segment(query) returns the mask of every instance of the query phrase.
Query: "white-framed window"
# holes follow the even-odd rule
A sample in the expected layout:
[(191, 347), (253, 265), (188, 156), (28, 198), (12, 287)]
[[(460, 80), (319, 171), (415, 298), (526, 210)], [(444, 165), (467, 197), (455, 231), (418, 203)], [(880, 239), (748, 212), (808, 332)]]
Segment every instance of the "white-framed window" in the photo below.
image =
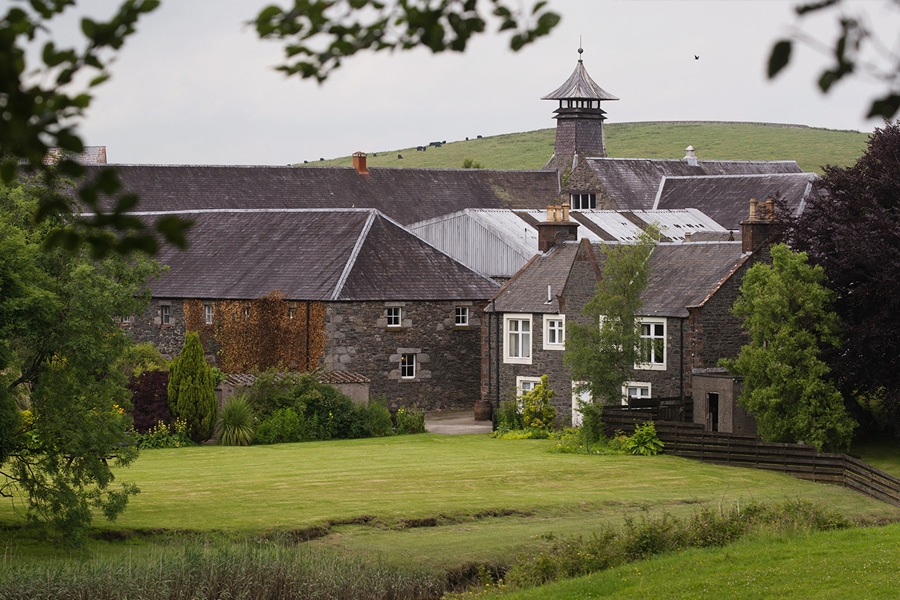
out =
[(629, 381), (624, 384), (622, 388), (622, 404), (627, 405), (629, 399), (649, 399), (651, 396), (651, 383), (647, 382), (639, 382)]
[(401, 327), (402, 321), (402, 314), (401, 307), (386, 307), (386, 313), (387, 327), (396, 328)]
[(412, 353), (402, 353), (400, 361), (400, 374), (402, 379), (413, 379), (416, 375), (416, 354)]
[(288, 307), (288, 316), (290, 320), (293, 320), (295, 316), (296, 308), (296, 303), (290, 303)]
[(517, 397), (521, 398), (523, 394), (529, 392), (535, 388), (541, 381), (540, 377), (518, 376), (516, 378)]
[(160, 321), (161, 325), (166, 326), (171, 325), (171, 309), (170, 305), (160, 305)]
[(541, 381), (540, 377), (518, 376), (516, 378), (516, 395), (517, 405), (520, 411), (524, 408), (523, 395), (532, 391)]
[(454, 325), (457, 327), (465, 327), (469, 325), (469, 307), (463, 306), (455, 306)]
[(504, 363), (531, 364), (532, 359), (531, 348), (532, 316), (528, 314), (517, 314), (512, 313), (504, 315)]
[(120, 326), (126, 327), (130, 327), (133, 323), (133, 315), (128, 315), (124, 316), (120, 316), (117, 321)]
[(203, 306), (203, 314), (204, 324), (208, 325), (213, 323), (213, 318), (214, 312), (212, 303), (205, 303)]
[(548, 350), (565, 350), (565, 315), (544, 315), (543, 320), (543, 349)]
[(656, 370), (666, 370), (666, 319), (658, 319), (642, 318), (640, 322), (640, 337), (638, 363), (634, 368)]
[(576, 210), (597, 209), (596, 200), (596, 193), (572, 193), (570, 196), (570, 208)]

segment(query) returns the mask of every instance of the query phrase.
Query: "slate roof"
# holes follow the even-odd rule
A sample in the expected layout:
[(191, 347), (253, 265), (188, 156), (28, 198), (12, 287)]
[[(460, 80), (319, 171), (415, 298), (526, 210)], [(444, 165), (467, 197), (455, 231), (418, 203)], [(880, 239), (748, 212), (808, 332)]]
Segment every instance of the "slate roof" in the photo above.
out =
[(747, 218), (750, 198), (755, 198), (761, 201), (780, 195), (785, 201), (794, 216), (803, 210), (806, 201), (813, 192), (815, 182), (820, 178), (814, 173), (780, 173), (773, 174), (702, 176), (685, 177), (675, 176), (665, 177), (660, 184), (653, 209), (697, 208), (726, 228), (732, 230), (740, 229), (740, 222)]
[[(587, 160), (589, 166), (619, 209), (640, 210), (648, 210), (653, 208), (660, 185), (664, 177), (678, 176), (683, 177), (695, 176), (752, 174), (765, 173), (801, 173), (802, 171), (795, 161), (723, 161), (701, 160), (694, 165), (683, 160), (653, 159), (591, 158)], [(749, 198), (739, 205), (744, 209)], [(676, 208), (700, 208), (691, 205)]]
[[(242, 210), (181, 211), (178, 215), (195, 221), (188, 233), (188, 249), (183, 251), (165, 245), (155, 258), (169, 267), (169, 272), (150, 284), (153, 296), (159, 298), (257, 299), (279, 289), (288, 300), (337, 301), (400, 300), (473, 300), (490, 298), (499, 287), (497, 283), (466, 268), (374, 209)], [(135, 213), (150, 221), (163, 213)]]
[(643, 316), (677, 317), (685, 318), (689, 315), (686, 307), (699, 304), (729, 276), (747, 257), (741, 253), (741, 242), (726, 242), (659, 243), (655, 248), (650, 263), (650, 276), (642, 297), (643, 304), (639, 313)]
[[(574, 261), (580, 246), (580, 242), (564, 242), (545, 253), (536, 255), (512, 278), (496, 294), (492, 302), (487, 308), (486, 312), (519, 313), (536, 313), (559, 314), (559, 304), (557, 295), (563, 293)], [(548, 302), (548, 284), (550, 288), (550, 302)]]
[[(711, 242), (667, 243), (657, 244), (651, 259), (648, 284), (642, 295), (643, 303), (639, 314), (643, 316), (672, 317), (684, 318), (688, 316), (687, 306), (698, 305), (740, 266), (748, 256), (742, 255), (740, 242)], [(495, 296), (494, 304), (488, 304), (487, 312), (522, 313), (559, 313), (559, 307), (556, 295), (564, 290), (578, 249), (579, 243), (567, 242), (545, 254), (533, 257)], [(602, 266), (603, 250), (601, 245), (590, 245)], [(547, 303), (547, 284), (551, 286), (551, 302)], [(570, 306), (569, 310), (582, 308)]]
[(583, 99), (588, 99), (606, 101), (619, 100), (619, 99), (601, 88), (588, 74), (581, 59), (579, 59), (575, 69), (568, 79), (558, 88), (540, 99), (544, 100)]
[(542, 208), (557, 201), (560, 189), (556, 172), (520, 170), (368, 168), (369, 174), (361, 175), (352, 167), (135, 165), (115, 165), (125, 189), (140, 195), (140, 211), (216, 209), (324, 208), (374, 208), (404, 225), (471, 207), (486, 208)]

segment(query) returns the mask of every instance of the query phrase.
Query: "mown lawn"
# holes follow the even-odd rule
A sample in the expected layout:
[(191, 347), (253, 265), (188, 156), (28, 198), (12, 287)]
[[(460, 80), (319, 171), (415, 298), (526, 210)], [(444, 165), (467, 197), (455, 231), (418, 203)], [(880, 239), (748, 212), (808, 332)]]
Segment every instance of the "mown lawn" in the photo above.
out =
[[(736, 503), (804, 498), (821, 503), (853, 519), (870, 522), (900, 520), (899, 509), (836, 486), (809, 483), (772, 472), (710, 465), (675, 457), (591, 456), (552, 453), (553, 442), (544, 440), (499, 441), (486, 434), (454, 436), (427, 434), (368, 440), (336, 441), (239, 448), (208, 446), (181, 449), (145, 451), (133, 466), (116, 474), (120, 480), (136, 483), (142, 490), (114, 525), (98, 519), (97, 527), (133, 544), (154, 540), (138, 532), (216, 532), (237, 537), (275, 531), (291, 531), (300, 536), (328, 534), (310, 543), (401, 565), (428, 565), (444, 569), (474, 562), (509, 563), (520, 549), (539, 545), (545, 536), (587, 533), (607, 523), (618, 523), (628, 516), (668, 513), (685, 515), (701, 506), (730, 506)], [(38, 546), (7, 541), (7, 557), (45, 551)], [(0, 503), (0, 526), (16, 522), (9, 502)], [(114, 543), (101, 550), (116, 553)]]

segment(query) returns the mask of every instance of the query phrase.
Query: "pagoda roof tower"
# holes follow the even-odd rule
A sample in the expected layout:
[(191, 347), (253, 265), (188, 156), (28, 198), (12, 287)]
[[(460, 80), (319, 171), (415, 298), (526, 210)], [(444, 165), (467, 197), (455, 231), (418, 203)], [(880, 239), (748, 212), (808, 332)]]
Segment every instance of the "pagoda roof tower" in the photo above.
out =
[(578, 48), (579, 58), (574, 71), (566, 81), (554, 91), (542, 97), (543, 100), (558, 100), (559, 106), (554, 112), (557, 125), (554, 156), (547, 166), (559, 168), (565, 165), (570, 168), (577, 164), (579, 158), (594, 157), (606, 157), (605, 139), (603, 128), (606, 112), (600, 107), (601, 101), (613, 101), (619, 99), (602, 88), (592, 79), (585, 68), (581, 55), (584, 49)]

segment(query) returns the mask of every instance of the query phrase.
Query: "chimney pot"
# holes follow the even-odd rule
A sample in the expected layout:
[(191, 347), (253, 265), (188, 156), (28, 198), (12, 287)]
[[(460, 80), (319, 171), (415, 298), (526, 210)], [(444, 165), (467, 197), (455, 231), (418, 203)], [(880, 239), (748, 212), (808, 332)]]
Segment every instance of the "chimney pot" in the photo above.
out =
[(757, 208), (758, 202), (756, 198), (751, 198), (749, 206), (749, 221), (753, 221), (757, 219)]
[(698, 166), (698, 160), (696, 156), (695, 149), (691, 144), (685, 150), (685, 155), (683, 159), (685, 161), (691, 166)]

